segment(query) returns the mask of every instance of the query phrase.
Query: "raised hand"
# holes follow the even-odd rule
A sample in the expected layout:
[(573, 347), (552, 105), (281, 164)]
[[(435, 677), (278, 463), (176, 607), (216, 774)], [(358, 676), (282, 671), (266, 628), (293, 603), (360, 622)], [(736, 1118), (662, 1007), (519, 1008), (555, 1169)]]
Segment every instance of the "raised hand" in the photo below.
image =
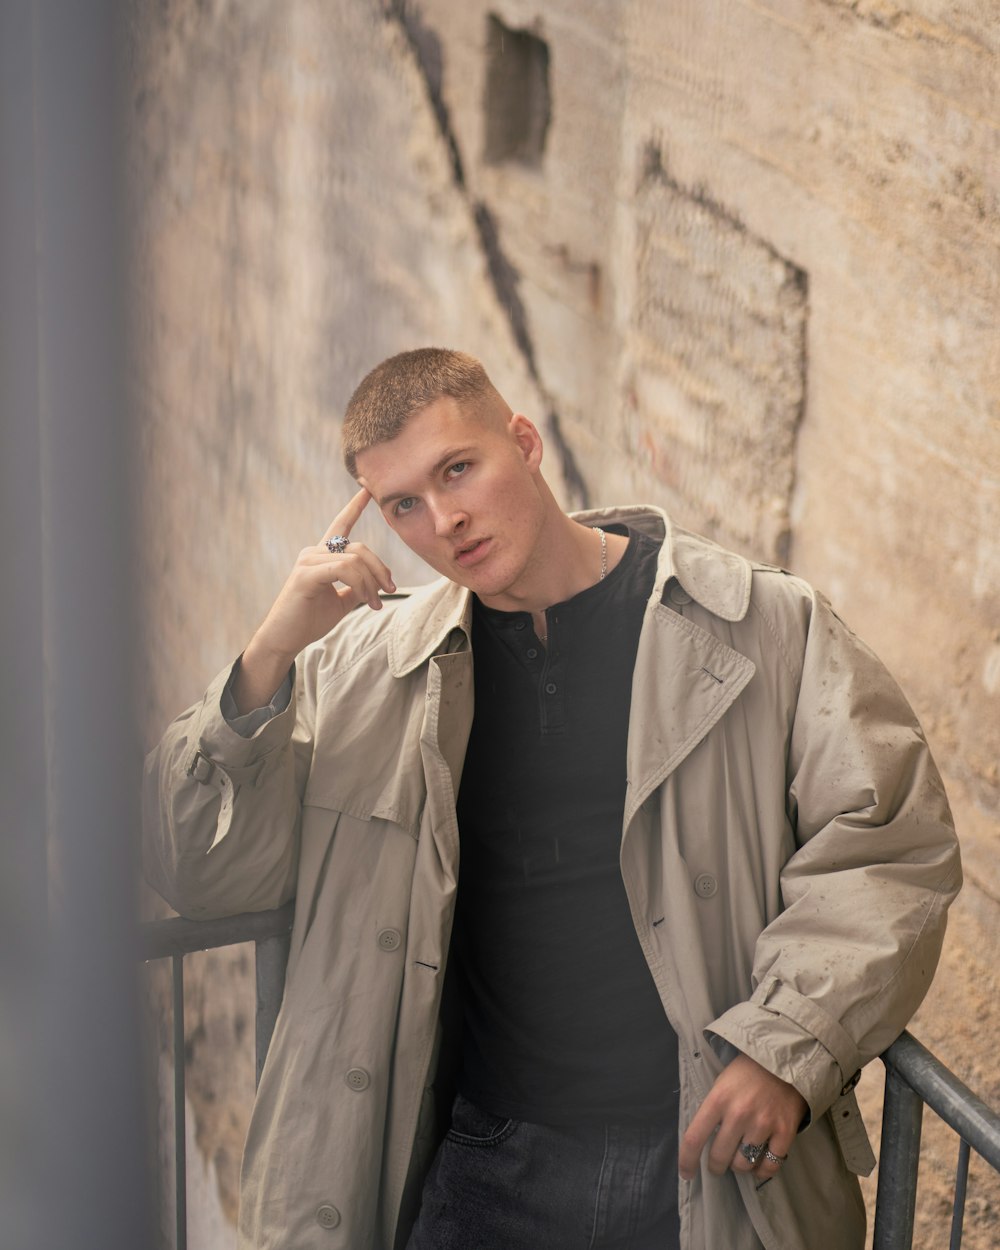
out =
[(343, 552), (329, 550), (326, 542), (337, 536), (347, 538), (372, 497), (363, 487), (335, 518), (319, 543), (301, 550), (291, 572), (268, 613), (244, 651), (231, 691), (241, 713), (266, 704), (280, 685), (294, 659), (307, 645), (328, 633), (352, 609), (365, 602), (372, 610), (381, 610), (380, 590), (392, 593), (395, 589), (391, 574), (384, 562), (362, 543), (348, 542)]

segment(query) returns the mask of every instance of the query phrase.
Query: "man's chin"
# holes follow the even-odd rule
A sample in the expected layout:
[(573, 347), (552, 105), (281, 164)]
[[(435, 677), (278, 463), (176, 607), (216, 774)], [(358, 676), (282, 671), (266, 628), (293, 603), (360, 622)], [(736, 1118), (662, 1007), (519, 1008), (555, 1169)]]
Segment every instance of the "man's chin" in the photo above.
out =
[(452, 582), (469, 590), (482, 600), (487, 601), (503, 594), (507, 587), (508, 580), (486, 570), (464, 569), (456, 565), (445, 574)]
[(493, 553), (487, 552), (484, 557), (466, 566), (457, 560), (452, 560), (446, 569), (441, 570), (450, 580), (472, 591), (481, 597), (501, 593), (509, 580), (502, 569), (497, 568), (497, 561), (492, 558)]

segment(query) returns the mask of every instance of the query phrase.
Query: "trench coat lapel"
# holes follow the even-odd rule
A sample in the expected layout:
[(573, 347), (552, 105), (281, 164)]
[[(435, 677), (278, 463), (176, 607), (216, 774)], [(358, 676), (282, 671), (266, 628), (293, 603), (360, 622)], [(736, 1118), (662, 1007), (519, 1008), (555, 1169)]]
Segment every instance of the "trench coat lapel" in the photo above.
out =
[(683, 761), (727, 711), (756, 672), (753, 662), (690, 620), (658, 602), (648, 609), (634, 670), (628, 749), (628, 791), (624, 816), (625, 827), (647, 796)]

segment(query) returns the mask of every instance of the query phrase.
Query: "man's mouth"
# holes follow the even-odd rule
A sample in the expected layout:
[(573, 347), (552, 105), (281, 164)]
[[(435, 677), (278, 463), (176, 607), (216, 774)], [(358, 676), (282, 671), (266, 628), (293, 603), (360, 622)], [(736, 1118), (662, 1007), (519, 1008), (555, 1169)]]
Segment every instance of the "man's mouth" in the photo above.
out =
[(457, 562), (464, 567), (477, 563), (486, 554), (490, 541), (487, 537), (466, 543), (457, 549), (455, 557)]

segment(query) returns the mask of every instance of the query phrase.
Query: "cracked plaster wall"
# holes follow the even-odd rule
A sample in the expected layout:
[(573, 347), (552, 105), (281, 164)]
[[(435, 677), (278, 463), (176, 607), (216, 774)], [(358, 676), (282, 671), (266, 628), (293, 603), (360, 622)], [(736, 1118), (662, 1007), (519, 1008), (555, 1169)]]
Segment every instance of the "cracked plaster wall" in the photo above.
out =
[[(682, 522), (808, 575), (888, 661), (921, 713), (956, 800), (970, 877), (945, 950), (945, 965), (917, 1031), (996, 1105), (1000, 1090), (987, 1038), (996, 1031), (1000, 720), (1000, 145), (997, 122), (1000, 26), (987, 5), (916, 0), (710, 0), (587, 2), (357, 0), (349, 4), (134, 0), (132, 6), (137, 370), (135, 404), (143, 435), (146, 738), (150, 739), (244, 643), (299, 547), (322, 530), (349, 486), (336, 454), (337, 415), (364, 369), (393, 350), (435, 340), (480, 354), (509, 400), (545, 425), (556, 486), (566, 503), (648, 498), (667, 503)], [(252, 1079), (235, 1039), (247, 982), (237, 954), (205, 958), (223, 993), (194, 993), (207, 1017), (190, 1047), (199, 1147), (217, 1170), (224, 1209), (233, 1212), (239, 1135)], [(545, 42), (550, 112), (541, 153), (532, 161), (486, 160), (490, 20)], [(988, 1189), (966, 1244), (984, 1247), (997, 1228), (997, 1194)], [(921, 1218), (935, 1218), (947, 1154), (931, 1139), (932, 1183)], [(426, 575), (390, 544), (397, 581)]]

